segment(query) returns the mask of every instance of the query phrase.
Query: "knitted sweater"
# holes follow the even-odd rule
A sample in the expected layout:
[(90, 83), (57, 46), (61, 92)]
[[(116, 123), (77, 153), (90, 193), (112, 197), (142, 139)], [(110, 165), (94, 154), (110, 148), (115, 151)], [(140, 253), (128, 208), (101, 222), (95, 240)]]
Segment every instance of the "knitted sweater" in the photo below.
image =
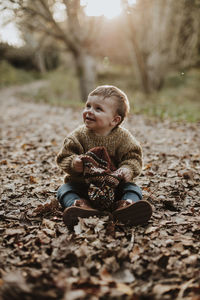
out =
[(116, 168), (125, 167), (129, 169), (131, 174), (132, 180), (141, 173), (142, 165), (142, 150), (140, 145), (138, 142), (131, 134), (128, 130), (120, 126), (115, 128), (111, 131), (109, 135), (105, 136), (100, 136), (96, 135), (93, 131), (89, 130), (84, 124), (76, 129), (70, 134), (66, 137), (64, 141), (63, 146), (57, 156), (56, 161), (58, 165), (66, 174), (64, 181), (65, 183), (69, 181), (80, 182), (84, 182), (84, 178), (82, 174), (76, 172), (72, 167), (72, 161), (76, 156), (84, 154), (89, 150), (94, 147), (103, 146), (106, 148), (111, 159)]

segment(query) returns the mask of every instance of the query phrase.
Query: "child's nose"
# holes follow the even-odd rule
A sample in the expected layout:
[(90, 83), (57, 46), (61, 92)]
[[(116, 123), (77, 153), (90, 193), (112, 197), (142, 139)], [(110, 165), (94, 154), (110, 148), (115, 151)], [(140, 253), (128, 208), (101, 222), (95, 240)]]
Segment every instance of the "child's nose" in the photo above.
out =
[(93, 113), (94, 111), (95, 110), (91, 107), (87, 107), (86, 110), (88, 112)]

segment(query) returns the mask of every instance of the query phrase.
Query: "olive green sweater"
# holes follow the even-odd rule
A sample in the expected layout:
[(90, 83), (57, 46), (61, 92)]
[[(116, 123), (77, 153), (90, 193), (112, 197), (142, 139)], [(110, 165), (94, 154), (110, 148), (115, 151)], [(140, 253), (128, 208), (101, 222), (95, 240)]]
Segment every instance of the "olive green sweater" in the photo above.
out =
[(85, 153), (92, 148), (100, 146), (104, 146), (107, 150), (110, 157), (112, 161), (117, 168), (124, 167), (129, 168), (132, 178), (132, 180), (141, 173), (142, 165), (142, 150), (140, 145), (138, 142), (131, 134), (128, 130), (120, 126), (112, 130), (109, 135), (105, 136), (98, 136), (84, 125), (82, 125), (76, 129), (70, 134), (66, 137), (64, 141), (63, 146), (57, 156), (56, 161), (58, 165), (66, 174), (64, 182), (72, 181), (81, 182), (85, 182), (82, 174), (78, 173), (73, 170), (72, 164), (72, 160), (77, 156)]

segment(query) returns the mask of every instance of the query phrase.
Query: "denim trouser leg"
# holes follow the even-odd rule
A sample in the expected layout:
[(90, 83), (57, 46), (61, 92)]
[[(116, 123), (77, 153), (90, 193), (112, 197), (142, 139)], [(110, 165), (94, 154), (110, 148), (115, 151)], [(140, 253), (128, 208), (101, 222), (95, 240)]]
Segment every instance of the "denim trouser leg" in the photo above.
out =
[(87, 197), (87, 190), (86, 186), (76, 184), (72, 183), (66, 183), (59, 187), (58, 191), (57, 192), (57, 196), (58, 200), (63, 208), (69, 207), (73, 205), (76, 199), (85, 198)]
[[(57, 196), (58, 200), (63, 208), (69, 207), (72, 206), (77, 199), (83, 198), (87, 199), (88, 197), (88, 193), (87, 195), (88, 185), (70, 183), (66, 183), (59, 187), (58, 191), (57, 192)], [(126, 200), (128, 199), (134, 201), (132, 202), (137, 202), (141, 200), (142, 198), (142, 191), (140, 187), (133, 183), (128, 182), (122, 184), (117, 188), (116, 193), (116, 201), (121, 200)]]
[(142, 198), (142, 191), (140, 187), (133, 183), (127, 182), (120, 186), (120, 187), (118, 191), (117, 192), (117, 200), (129, 200), (127, 199), (134, 201), (132, 202), (137, 202), (141, 200)]

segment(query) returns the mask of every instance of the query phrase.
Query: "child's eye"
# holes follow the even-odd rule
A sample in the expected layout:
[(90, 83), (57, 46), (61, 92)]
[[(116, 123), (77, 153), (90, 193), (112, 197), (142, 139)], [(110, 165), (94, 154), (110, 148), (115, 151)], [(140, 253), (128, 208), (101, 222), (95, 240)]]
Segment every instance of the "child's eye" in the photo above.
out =
[(86, 104), (86, 108), (90, 108), (92, 106), (90, 104)]
[(97, 107), (96, 110), (98, 111), (102, 111), (102, 108), (101, 107)]

